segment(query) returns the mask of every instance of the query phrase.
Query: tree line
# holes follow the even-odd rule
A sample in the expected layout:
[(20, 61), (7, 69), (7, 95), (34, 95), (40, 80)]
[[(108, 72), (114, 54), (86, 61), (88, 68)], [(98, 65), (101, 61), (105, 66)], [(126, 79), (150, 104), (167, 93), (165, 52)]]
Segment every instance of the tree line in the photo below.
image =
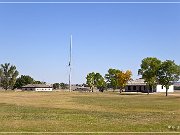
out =
[(96, 87), (100, 90), (99, 91), (103, 92), (104, 90), (108, 88), (112, 88), (114, 90), (118, 88), (120, 89), (120, 94), (126, 85), (127, 83), (127, 82), (131, 80), (132, 72), (130, 70), (124, 71), (126, 72), (117, 69), (113, 69), (111, 67), (108, 71), (108, 72), (105, 76), (104, 78), (100, 73), (97, 73), (93, 72), (88, 74), (86, 78), (86, 83), (90, 88), (92, 91), (93, 93), (94, 87)]
[[(15, 65), (11, 65), (10, 63), (4, 63), (6, 64), (1, 64), (0, 67), (0, 87), (1, 87), (6, 90), (9, 89), (13, 90), (15, 89), (19, 89), (28, 84), (46, 84), (46, 82), (38, 81), (32, 78), (31, 76), (27, 75), (22, 75), (19, 77), (18, 78), (19, 72), (17, 70)], [(61, 82), (63, 83), (54, 83), (53, 85), (53, 89), (67, 89), (69, 88), (68, 84)]]
[[(154, 90), (157, 84), (161, 84), (162, 86), (166, 87), (166, 97), (168, 93), (169, 86), (180, 79), (180, 65), (177, 65), (174, 61), (170, 60), (168, 60), (162, 61), (154, 57), (146, 57), (148, 58), (144, 58), (141, 62), (140, 69), (138, 70), (138, 74), (143, 78), (148, 86), (149, 86), (148, 93), (150, 92), (149, 89)], [(93, 91), (95, 87), (99, 89), (102, 93), (105, 89), (112, 88), (113, 90), (118, 89), (119, 89), (120, 93), (122, 92), (128, 82), (128, 81), (132, 80), (132, 73), (130, 70), (124, 71), (117, 69), (110, 68), (107, 73), (104, 77), (99, 73), (92, 72), (87, 75), (86, 78), (86, 83), (89, 88)], [(11, 65), (10, 63), (0, 64), (0, 86), (6, 90), (9, 89), (13, 89), (20, 88), (25, 85), (30, 84), (45, 84), (45, 82), (37, 81), (28, 75), (22, 75), (18, 77), (19, 73), (17, 70), (15, 65)], [(58, 88), (67, 89), (68, 85), (64, 83), (54, 83), (53, 86), (54, 89), (60, 89)]]
[[(168, 60), (162, 61), (154, 57), (146, 57), (148, 58), (144, 58), (141, 62), (140, 68), (138, 71), (138, 75), (141, 75), (141, 79), (142, 77), (145, 81), (148, 87), (148, 94), (150, 93), (149, 89), (150, 89), (153, 91), (156, 87), (158, 83), (166, 88), (166, 97), (168, 93), (169, 86), (173, 84), (174, 82), (179, 81), (180, 77), (180, 65), (177, 65), (174, 61), (170, 60)], [(125, 72), (118, 69), (109, 68), (108, 72), (104, 77), (99, 73), (92, 72), (87, 75), (86, 79), (86, 83), (90, 88), (92, 91), (93, 92), (94, 87), (97, 87), (102, 93), (105, 89), (109, 88), (112, 88), (113, 90), (118, 89), (119, 89), (121, 94), (122, 90), (122, 88), (123, 90), (128, 82), (128, 81), (132, 80), (132, 72), (129, 70), (125, 71)]]
[(63, 83), (54, 83), (53, 85), (53, 89), (68, 89), (69, 87), (69, 85), (65, 83), (61, 82)]
[(8, 89), (13, 89), (11, 90), (18, 88), (20, 88), (25, 85), (30, 84), (45, 84), (45, 82), (37, 81), (33, 79), (33, 78), (28, 75), (22, 75), (19, 77), (18, 78), (19, 72), (17, 70), (15, 65), (11, 65), (10, 63), (4, 63), (6, 64), (1, 64), (0, 67), (0, 85), (3, 89), (7, 90)]
[[(142, 76), (143, 80), (144, 79), (148, 86), (152, 88), (152, 90), (157, 86), (155, 85), (159, 84), (165, 87), (166, 89), (166, 95), (167, 97), (168, 93), (169, 86), (173, 84), (174, 82), (179, 81), (180, 77), (180, 65), (177, 65), (174, 61), (170, 60), (168, 60), (162, 61), (154, 57), (148, 57), (144, 59), (143, 59), (141, 64), (140, 67), (142, 67), (138, 70), (138, 74)], [(149, 94), (149, 90), (148, 88), (148, 92)]]

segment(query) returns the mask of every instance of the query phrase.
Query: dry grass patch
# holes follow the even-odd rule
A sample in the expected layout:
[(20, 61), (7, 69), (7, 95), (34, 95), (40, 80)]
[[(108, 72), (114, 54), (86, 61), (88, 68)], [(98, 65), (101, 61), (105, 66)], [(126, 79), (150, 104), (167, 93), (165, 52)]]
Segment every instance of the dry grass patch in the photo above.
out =
[(171, 129), (167, 126), (173, 126), (178, 127), (180, 122), (180, 96), (171, 95), (167, 97), (161, 94), (153, 94), (147, 95), (143, 94), (127, 95), (120, 95), (116, 93), (98, 93), (58, 92), (0, 92), (0, 122), (0, 131), (33, 131), (42, 132), (46, 131), (73, 132), (104, 132), (111, 131), (109, 132), (136, 131), (144, 131), (148, 132), (153, 131), (180, 131), (179, 129)]

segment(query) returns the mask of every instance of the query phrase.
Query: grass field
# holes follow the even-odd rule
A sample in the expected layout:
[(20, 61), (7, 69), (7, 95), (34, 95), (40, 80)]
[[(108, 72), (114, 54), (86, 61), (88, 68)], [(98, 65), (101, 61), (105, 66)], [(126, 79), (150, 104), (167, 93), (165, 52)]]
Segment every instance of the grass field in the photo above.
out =
[(120, 95), (117, 93), (99, 93), (57, 92), (7, 92), (0, 92), (0, 132), (19, 132), (23, 131), (28, 132), (93, 132), (173, 132), (180, 132), (180, 98), (179, 94), (175, 94), (165, 97), (165, 94), (149, 94), (151, 95), (141, 94)]

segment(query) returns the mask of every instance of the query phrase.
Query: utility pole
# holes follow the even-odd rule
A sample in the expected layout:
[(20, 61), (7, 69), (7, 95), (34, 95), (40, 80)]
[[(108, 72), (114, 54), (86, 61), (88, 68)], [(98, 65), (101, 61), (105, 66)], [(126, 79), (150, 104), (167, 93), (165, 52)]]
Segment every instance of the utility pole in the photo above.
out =
[(70, 37), (70, 51), (69, 64), (69, 90), (71, 93), (71, 80), (72, 74), (71, 76), (72, 68), (72, 34)]

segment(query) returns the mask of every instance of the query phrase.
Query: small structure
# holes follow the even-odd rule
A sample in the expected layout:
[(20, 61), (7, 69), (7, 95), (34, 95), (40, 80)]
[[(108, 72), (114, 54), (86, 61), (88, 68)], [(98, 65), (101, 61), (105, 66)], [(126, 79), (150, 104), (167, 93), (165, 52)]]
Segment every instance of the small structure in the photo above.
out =
[(180, 90), (180, 82), (174, 82), (174, 90)]
[[(166, 88), (163, 86), (158, 84), (154, 90), (153, 88), (153, 91), (152, 90), (152, 88), (149, 88), (146, 83), (145, 83), (144, 79), (135, 79), (137, 80), (129, 81), (125, 88), (125, 92), (142, 92), (146, 93), (148, 92), (148, 88), (149, 90), (149, 92), (162, 92), (166, 92)], [(174, 92), (174, 87), (175, 86), (171, 85), (168, 90), (168, 92)]]
[(78, 87), (72, 91), (86, 92), (91, 92), (91, 90), (89, 88), (85, 87)]
[(23, 85), (22, 90), (27, 91), (52, 91), (52, 87), (48, 85), (44, 84), (29, 84), (24, 86)]
[[(166, 88), (165, 87), (161, 85), (157, 85), (156, 88), (156, 92), (166, 92)], [(174, 92), (174, 85), (170, 85), (168, 91), (169, 92)]]
[(144, 83), (144, 79), (137, 79), (135, 80), (129, 81), (125, 88), (125, 92), (147, 92), (148, 88), (145, 82)]
[(180, 82), (174, 82), (174, 86), (176, 87), (180, 87)]

